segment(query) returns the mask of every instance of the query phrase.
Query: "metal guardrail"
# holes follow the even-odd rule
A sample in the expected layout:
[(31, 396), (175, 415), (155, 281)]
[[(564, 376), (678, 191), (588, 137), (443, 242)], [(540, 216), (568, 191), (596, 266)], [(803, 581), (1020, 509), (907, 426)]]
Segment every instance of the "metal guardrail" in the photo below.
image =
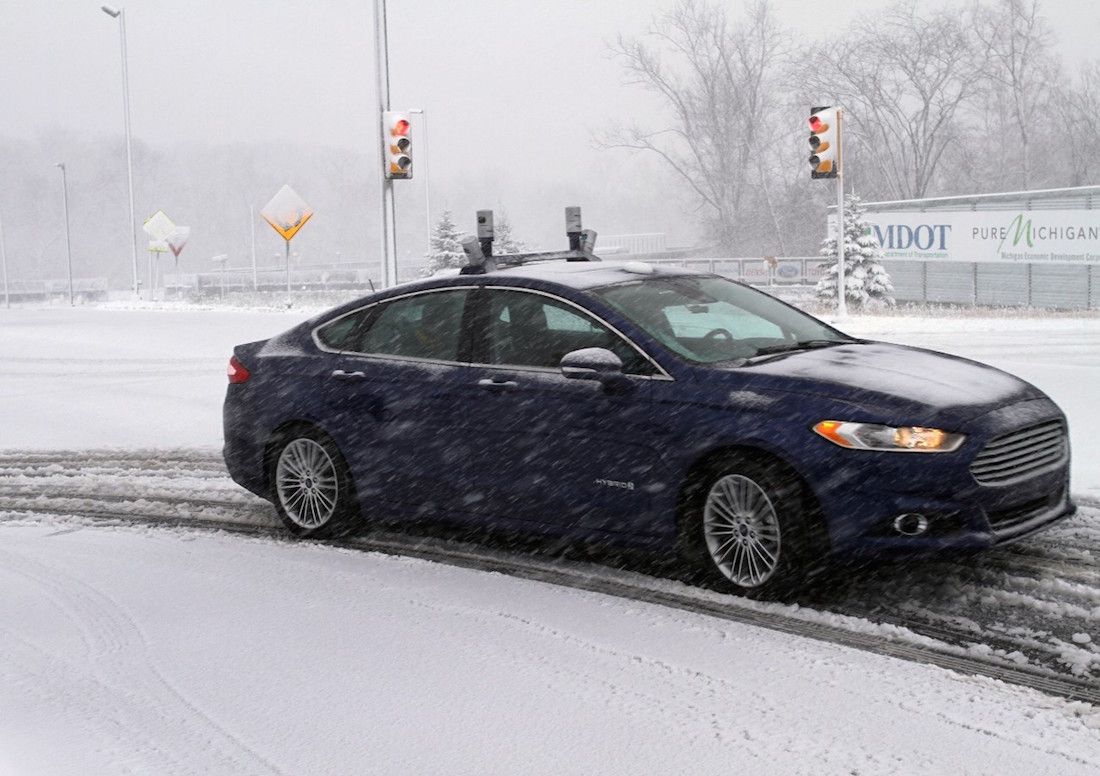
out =
[[(32, 280), (10, 279), (7, 285), (7, 292), (12, 302), (23, 302), (46, 301), (59, 298), (67, 299), (69, 290), (69, 280), (65, 279), (44, 279)], [(86, 301), (97, 301), (106, 299), (108, 292), (108, 277), (93, 277), (91, 278), (73, 278), (73, 294)]]
[[(177, 273), (165, 275), (163, 286), (167, 296), (182, 296), (189, 293), (204, 295), (255, 290), (264, 291), (285, 291), (287, 284), (286, 269), (269, 269), (257, 270), (254, 280), (252, 269), (230, 269), (219, 272), (195, 273)], [(290, 273), (291, 291), (311, 290), (354, 290), (369, 289), (373, 280), (371, 273), (364, 269), (348, 268), (311, 268), (307, 269), (292, 269)]]
[(767, 260), (760, 258), (701, 258), (648, 260), (647, 263), (698, 269), (721, 275), (753, 285), (814, 285), (825, 273), (821, 257), (785, 257), (776, 259), (774, 266)]
[[(893, 282), (896, 301), (982, 306), (1029, 307), (1072, 310), (1100, 309), (1100, 264), (979, 262), (941, 262), (889, 259), (882, 262)], [(760, 258), (706, 258), (653, 260), (647, 263), (694, 268), (722, 275), (756, 286), (814, 286), (826, 271), (821, 257), (791, 257), (777, 259), (775, 266)]]

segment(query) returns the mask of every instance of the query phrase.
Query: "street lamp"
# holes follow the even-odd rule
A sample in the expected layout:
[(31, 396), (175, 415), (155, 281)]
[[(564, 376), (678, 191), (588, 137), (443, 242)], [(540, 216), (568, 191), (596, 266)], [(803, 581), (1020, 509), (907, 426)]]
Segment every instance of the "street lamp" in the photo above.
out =
[(61, 170), (63, 189), (63, 205), (65, 225), (68, 271), (68, 291), (70, 306), (74, 306), (74, 296), (72, 262), (68, 200), (66, 167), (64, 163), (60, 162), (54, 165)]
[(124, 107), (124, 119), (127, 159), (128, 187), (131, 229), (130, 233), (132, 252), (133, 291), (135, 296), (139, 296), (138, 265), (137, 232), (134, 199), (133, 168), (131, 117), (129, 90), (128, 65), (125, 18), (125, 9), (117, 9), (108, 5), (104, 5), (100, 7), (104, 13), (119, 21), (121, 48)]
[(430, 197), (427, 155), (428, 155), (427, 122), (426, 109), (420, 108), (414, 108), (407, 111), (411, 114), (420, 115), (422, 120), (421, 141), (422, 148), (420, 152), (423, 162), (423, 174), (425, 198), (425, 210), (427, 242), (426, 254), (431, 252), (432, 225), (430, 206)]

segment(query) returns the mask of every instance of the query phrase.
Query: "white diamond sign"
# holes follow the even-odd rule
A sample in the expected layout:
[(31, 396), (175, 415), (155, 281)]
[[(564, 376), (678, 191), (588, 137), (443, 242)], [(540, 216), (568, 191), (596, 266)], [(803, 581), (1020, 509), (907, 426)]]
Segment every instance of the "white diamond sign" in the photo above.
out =
[(177, 260), (188, 240), (191, 232), (191, 228), (187, 226), (177, 226), (173, 232), (166, 237), (165, 241)]
[(154, 241), (164, 241), (177, 227), (171, 220), (162, 210), (158, 210), (144, 222), (143, 229), (150, 237)]
[(289, 185), (284, 185), (261, 211), (262, 216), (288, 243), (315, 212)]

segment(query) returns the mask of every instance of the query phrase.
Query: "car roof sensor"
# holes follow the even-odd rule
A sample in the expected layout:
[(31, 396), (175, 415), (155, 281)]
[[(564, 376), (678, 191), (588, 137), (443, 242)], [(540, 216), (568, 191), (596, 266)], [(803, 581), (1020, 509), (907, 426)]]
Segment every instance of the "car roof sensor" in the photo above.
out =
[(460, 269), (462, 275), (481, 274), (493, 271), (501, 267), (518, 266), (533, 262), (560, 260), (584, 262), (601, 261), (594, 253), (597, 236), (596, 230), (582, 229), (581, 207), (571, 206), (565, 209), (567, 235), (569, 242), (569, 249), (565, 251), (529, 252), (494, 255), (492, 249), (494, 235), (493, 214), (491, 210), (477, 211), (478, 232), (476, 237), (471, 235), (460, 241), (467, 258), (467, 265)]

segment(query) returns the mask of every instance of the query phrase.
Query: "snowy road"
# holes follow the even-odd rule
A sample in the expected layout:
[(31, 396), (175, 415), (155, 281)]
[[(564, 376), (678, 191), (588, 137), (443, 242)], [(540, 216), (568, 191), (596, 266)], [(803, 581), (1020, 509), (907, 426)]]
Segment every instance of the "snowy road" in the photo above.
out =
[[(1100, 699), (1100, 638), (1095, 638), (1100, 614), (1100, 510), (1086, 506), (1078, 517), (1041, 535), (974, 559), (839, 570), (794, 606), (763, 606), (763, 610), (807, 623), (799, 632), (837, 641), (830, 628), (917, 647), (931, 647), (946, 653), (1027, 672), (1025, 677), (1061, 677)], [(214, 523), (278, 529), (271, 505), (239, 489), (228, 477), (216, 454), (185, 450), (88, 453), (0, 452), (0, 519), (78, 516), (111, 521), (129, 518), (180, 525)], [(598, 552), (588, 574), (609, 575), (615, 583), (687, 596), (693, 601), (730, 604), (729, 599), (684, 585), (680, 568), (642, 557), (625, 559)], [(506, 553), (511, 563), (531, 562), (533, 554)], [(852, 642), (853, 647), (880, 649), (881, 644)], [(416, 540), (416, 534), (404, 534), (406, 544)], [(961, 666), (961, 670), (983, 670), (983, 666)]]
[(0, 774), (347, 774), (592, 774), (778, 772), (796, 774), (1093, 774), (1100, 766), (1100, 721), (1094, 709), (979, 679), (698, 615), (432, 563), (324, 547), (175, 530), (7, 522), (0, 529)]

